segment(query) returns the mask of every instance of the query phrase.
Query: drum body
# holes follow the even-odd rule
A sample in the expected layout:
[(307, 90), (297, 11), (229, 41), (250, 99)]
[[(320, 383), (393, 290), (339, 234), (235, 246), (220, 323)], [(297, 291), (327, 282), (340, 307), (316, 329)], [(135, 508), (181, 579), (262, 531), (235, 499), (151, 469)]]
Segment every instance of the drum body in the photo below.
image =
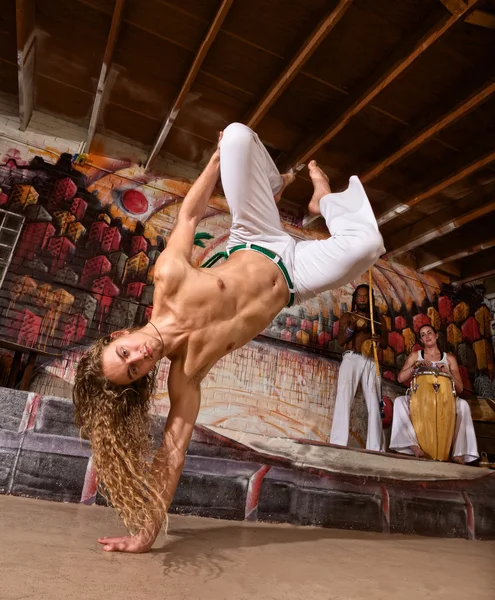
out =
[(435, 460), (448, 461), (453, 440), (456, 418), (456, 399), (454, 383), (450, 376), (435, 369), (419, 369), (412, 378), (410, 390), (410, 418), (418, 440), (419, 445), (424, 452)]

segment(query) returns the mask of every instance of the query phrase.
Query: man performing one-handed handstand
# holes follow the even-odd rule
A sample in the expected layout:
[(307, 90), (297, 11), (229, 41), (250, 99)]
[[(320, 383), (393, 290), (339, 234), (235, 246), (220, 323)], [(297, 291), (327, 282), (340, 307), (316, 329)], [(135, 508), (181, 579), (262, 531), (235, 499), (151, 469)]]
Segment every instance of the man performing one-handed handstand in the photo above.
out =
[[(256, 134), (244, 125), (235, 123), (225, 129), (219, 148), (185, 198), (175, 227), (154, 269), (155, 287), (151, 321), (140, 329), (119, 331), (96, 342), (83, 356), (78, 366), (73, 394), (77, 423), (91, 444), (95, 469), (103, 490), (128, 527), (137, 532), (135, 536), (99, 539), (107, 551), (142, 552), (150, 549), (159, 531), (175, 492), (200, 406), (200, 382), (220, 358), (245, 344), (266, 328), (284, 306), (307, 299), (322, 291), (342, 286), (364, 273), (384, 251), (382, 238), (365, 192), (357, 177), (352, 177), (346, 192), (331, 194), (328, 178), (312, 160), (308, 169), (315, 189), (308, 210), (324, 217), (331, 235), (328, 240), (296, 242), (282, 229), (276, 203), (293, 175), (281, 175)], [(195, 269), (190, 263), (195, 231), (204, 214), (220, 172), (224, 191), (233, 219), (227, 248), (229, 259), (212, 269)], [(160, 449), (150, 464), (148, 412), (154, 385), (154, 366), (163, 357), (170, 359), (168, 386), (170, 408)]]

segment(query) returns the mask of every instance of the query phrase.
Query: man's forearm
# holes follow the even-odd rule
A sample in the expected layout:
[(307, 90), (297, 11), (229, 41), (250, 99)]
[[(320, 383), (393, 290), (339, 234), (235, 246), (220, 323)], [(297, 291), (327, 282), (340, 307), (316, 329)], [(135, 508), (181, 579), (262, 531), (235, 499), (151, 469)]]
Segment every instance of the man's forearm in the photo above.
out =
[(156, 474), (160, 492), (167, 509), (168, 510), (175, 494), (185, 461), (185, 453), (176, 446), (170, 434), (165, 433), (164, 440), (153, 461), (153, 467)]
[(215, 153), (199, 177), (191, 187), (185, 198), (181, 208), (181, 212), (180, 216), (193, 219), (198, 223), (204, 216), (207, 206), (219, 177), (220, 171), (220, 161), (218, 153)]

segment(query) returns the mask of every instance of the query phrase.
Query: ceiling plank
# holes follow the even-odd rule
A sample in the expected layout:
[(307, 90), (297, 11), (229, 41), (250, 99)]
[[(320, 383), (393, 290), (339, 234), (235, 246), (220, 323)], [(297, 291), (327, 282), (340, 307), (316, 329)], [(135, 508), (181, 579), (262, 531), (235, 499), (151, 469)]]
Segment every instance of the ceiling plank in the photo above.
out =
[(495, 271), (495, 246), (482, 252), (469, 257), (463, 258), (454, 263), (449, 263), (449, 265), (457, 265), (460, 269), (460, 276), (452, 279), (456, 283), (466, 283), (478, 279), (483, 279), (492, 275)]
[[(488, 28), (495, 29), (495, 16), (491, 13), (487, 12), (483, 10), (475, 10), (466, 18), (466, 22)], [(445, 7), (451, 12), (455, 12), (458, 8), (459, 0), (440, 0)]]
[(389, 241), (387, 241), (387, 247), (392, 248), (387, 253), (387, 257), (391, 258), (408, 251), (412, 250), (433, 240), (443, 236), (465, 225), (490, 213), (495, 211), (495, 201), (494, 201), (469, 211), (453, 219), (449, 216), (450, 208), (439, 212), (443, 215), (442, 219), (437, 220), (434, 215), (423, 220), (391, 236)]
[[(445, 263), (439, 270), (433, 270), (428, 274), (435, 276), (440, 273), (443, 273), (444, 277), (446, 275), (457, 278), (461, 277), (461, 270), (459, 266), (454, 262), (449, 263)], [(433, 262), (436, 259), (435, 255), (428, 252), (421, 252), (421, 260)]]
[(145, 171), (149, 169), (158, 155), (172, 127), (186, 97), (209, 50), (215, 39), (231, 7), (233, 0), (223, 0), (223, 1), (210, 27), (208, 32), (197, 53), (190, 69), (176, 99), (173, 104), (171, 109), (163, 124), (156, 140), (152, 148), (145, 167)]
[(113, 56), (120, 28), (125, 0), (116, 0), (108, 37), (96, 92), (94, 99), (87, 136), (84, 147), (83, 152), (89, 152), (95, 133), (101, 111), (107, 83), (112, 64)]
[(34, 77), (36, 45), (35, 22), (35, 0), (16, 0), (16, 25), (17, 47), (18, 90), (20, 130), (25, 131), (31, 118), (34, 106)]
[(473, 245), (467, 248), (465, 248), (455, 253), (435, 259), (431, 257), (420, 261), (417, 266), (417, 270), (422, 273), (423, 272), (435, 269), (447, 263), (467, 257), (491, 248), (495, 246), (495, 238), (485, 242)]
[(336, 7), (322, 20), (304, 43), (297, 53), (265, 95), (245, 120), (246, 125), (254, 129), (263, 118), (279, 97), (315, 51), (323, 40), (332, 30), (350, 7), (354, 0), (340, 0)]
[(317, 150), (334, 138), (349, 122), (357, 114), (372, 102), (374, 98), (399, 76), (431, 46), (453, 27), (461, 18), (477, 4), (480, 0), (465, 0), (455, 13), (445, 15), (425, 32), (421, 31), (415, 33), (412, 40), (407, 40), (405, 44), (401, 45), (398, 51), (392, 58), (389, 65), (371, 78), (364, 86), (364, 90), (350, 96), (347, 105), (344, 110), (337, 114), (325, 132), (309, 142), (305, 141), (287, 161), (295, 170), (313, 156)]
[[(436, 267), (432, 267), (431, 272), (434, 268), (436, 273), (442, 273), (450, 275), (458, 278), (462, 276), (461, 271), (459, 265), (452, 261), (446, 261), (440, 265), (438, 271)], [(416, 256), (417, 260), (415, 270), (419, 272), (417, 265), (420, 264), (433, 263), (438, 260), (438, 256), (431, 252), (420, 251)], [(430, 273), (431, 276), (434, 273)], [(421, 271), (422, 273), (425, 271)]]
[(378, 217), (377, 221), (380, 226), (394, 219), (399, 215), (402, 214), (423, 201), (441, 192), (450, 186), (467, 177), (473, 173), (488, 165), (495, 160), (495, 151), (490, 151), (453, 174), (448, 176), (434, 185), (402, 202), (397, 203), (394, 207)]
[(458, 103), (454, 108), (422, 129), (414, 136), (403, 143), (397, 150), (362, 174), (360, 178), (363, 183), (367, 183), (375, 178), (384, 170), (403, 158), (456, 121), (462, 118), (480, 104), (489, 98), (495, 91), (495, 80), (476, 91), (467, 98)]
[(466, 276), (462, 279), (457, 280), (452, 282), (455, 284), (463, 284), (471, 282), (480, 279), (486, 279), (494, 275), (495, 275), (495, 269), (481, 272), (474, 272), (471, 274)]

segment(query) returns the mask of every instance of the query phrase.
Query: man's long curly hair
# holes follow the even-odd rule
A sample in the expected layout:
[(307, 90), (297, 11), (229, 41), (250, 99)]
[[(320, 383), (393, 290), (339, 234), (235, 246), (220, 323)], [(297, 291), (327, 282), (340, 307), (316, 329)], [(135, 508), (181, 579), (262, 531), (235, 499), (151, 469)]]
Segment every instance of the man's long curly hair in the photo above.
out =
[(77, 367), (73, 395), (75, 410), (75, 423), (80, 429), (81, 436), (89, 441), (92, 449), (93, 463), (98, 479), (101, 493), (115, 508), (129, 530), (133, 533), (161, 522), (166, 518), (167, 500), (158, 483), (157, 474), (153, 468), (150, 459), (152, 453), (149, 410), (156, 383), (156, 367), (146, 375), (126, 386), (115, 385), (104, 375), (102, 367), (102, 353), (112, 340), (110, 335), (95, 342), (83, 355)]

